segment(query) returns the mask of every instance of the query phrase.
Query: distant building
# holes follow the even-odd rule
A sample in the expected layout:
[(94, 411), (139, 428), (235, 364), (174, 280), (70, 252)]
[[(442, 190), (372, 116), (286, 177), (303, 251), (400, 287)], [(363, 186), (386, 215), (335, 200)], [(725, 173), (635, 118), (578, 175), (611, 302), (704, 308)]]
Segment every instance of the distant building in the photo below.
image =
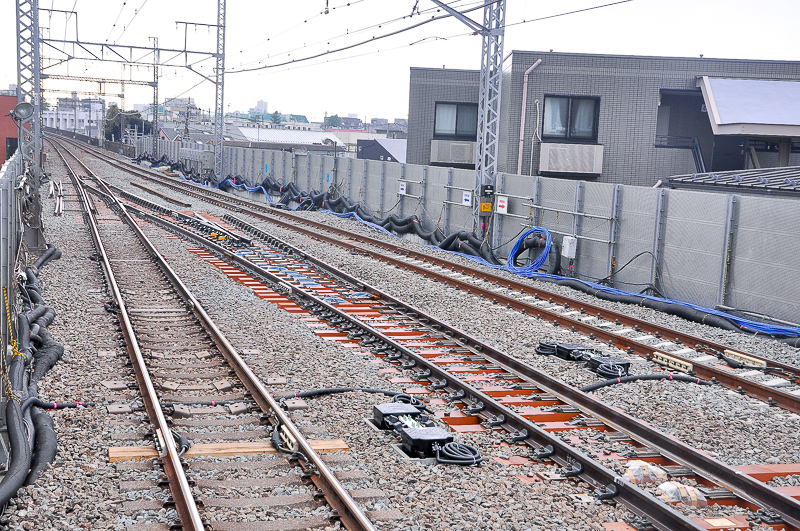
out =
[(58, 98), (56, 106), (50, 106), (42, 111), (42, 126), (59, 130), (78, 133), (94, 138), (99, 137), (99, 132), (105, 119), (105, 100), (93, 98), (79, 99), (74, 93), (72, 98)]
[(171, 127), (161, 127), (159, 133), (159, 137), (161, 140), (181, 142), (182, 140), (181, 136), (175, 128)]
[(342, 122), (342, 128), (350, 130), (364, 130), (364, 124), (362, 120), (355, 115), (351, 115), (349, 116), (341, 118)]
[(357, 130), (342, 128), (335, 128), (333, 129), (327, 129), (327, 131), (332, 133), (342, 140), (346, 147), (346, 151), (349, 157), (358, 158), (358, 143), (364, 140), (373, 140), (379, 138), (385, 138), (385, 135), (380, 135), (364, 130)]
[[(498, 152), (498, 171), (513, 174), (553, 176), (648, 186), (674, 175), (800, 164), (800, 144), (792, 144), (792, 139), (800, 137), (800, 62), (629, 56), (513, 51), (505, 61)], [(474, 168), (480, 75), (478, 71), (411, 68), (407, 160), (409, 163)]]
[(11, 118), (10, 113), (17, 104), (17, 98), (16, 91), (12, 94), (0, 94), (0, 166), (6, 162), (14, 153), (17, 149), (18, 145), (18, 127), (16, 122)]
[(393, 123), (390, 123), (386, 118), (372, 118), (368, 128), (370, 132), (374, 134), (383, 135), (388, 138), (401, 139), (407, 138), (408, 124), (407, 120), (403, 119), (397, 120)]
[(406, 145), (407, 141), (403, 139), (395, 139), (379, 138), (372, 140), (358, 140), (357, 147), (357, 158), (362, 159), (377, 160), (391, 162), (395, 162), (406, 163)]
[(311, 131), (271, 128), (265, 128), (239, 127), (237, 136), (242, 136), (244, 140), (232, 140), (224, 145), (232, 147), (253, 147), (265, 149), (275, 149), (287, 151), (291, 150), (298, 151), (312, 151), (316, 153), (335, 156), (344, 156), (346, 147), (344, 143), (333, 133), (326, 131)]
[(248, 113), (250, 118), (255, 119), (267, 117), (268, 113), (268, 103), (259, 99), (255, 107), (249, 109)]

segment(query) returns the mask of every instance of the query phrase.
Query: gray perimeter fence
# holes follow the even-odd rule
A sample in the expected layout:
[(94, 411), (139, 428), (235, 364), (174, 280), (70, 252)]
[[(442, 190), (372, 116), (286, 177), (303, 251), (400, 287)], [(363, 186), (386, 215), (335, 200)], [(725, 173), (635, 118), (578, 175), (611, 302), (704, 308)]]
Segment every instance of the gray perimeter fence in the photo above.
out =
[[(0, 169), (0, 285), (0, 306), (2, 306), (2, 318), (0, 318), (0, 334), (2, 334), (3, 349), (5, 353), (9, 345), (9, 317), (3, 295), (3, 291), (7, 292), (8, 302), (8, 309), (12, 312), (10, 320), (15, 327), (16, 317), (14, 311), (16, 299), (16, 292), (15, 269), (19, 258), (22, 236), (22, 221), (20, 217), (20, 210), (19, 199), (16, 187), (23, 172), (22, 155), (18, 150)], [(0, 392), (0, 396), (5, 396), (5, 387)], [(6, 361), (6, 356), (2, 356), (2, 364)], [(4, 407), (0, 415), (4, 419)]]
[[(759, 196), (711, 193), (504, 174), (499, 174), (496, 195), (507, 197), (507, 213), (493, 213), (493, 245), (498, 255), (506, 258), (521, 231), (533, 226), (544, 226), (558, 243), (565, 234), (578, 238), (575, 275), (583, 279), (602, 279), (614, 270), (613, 286), (636, 292), (656, 282), (669, 298), (710, 307), (721, 304), (766, 314), (794, 322), (800, 321), (800, 201)], [(474, 171), (468, 170), (250, 148), (225, 147), (226, 174), (241, 175), (250, 186), (259, 185), (268, 175), (283, 183), (294, 182), (301, 190), (335, 190), (354, 201), (360, 201), (379, 216), (416, 214), (427, 228), (438, 226), (446, 233), (473, 229), (472, 208), (464, 205), (464, 194), (474, 189)], [(191, 154), (177, 142), (160, 141), (159, 151), (173, 160), (200, 160), (199, 152)], [(243, 190), (235, 192), (266, 201), (262, 193), (251, 194)], [(641, 252), (647, 252), (626, 267), (619, 272), (620, 267)]]

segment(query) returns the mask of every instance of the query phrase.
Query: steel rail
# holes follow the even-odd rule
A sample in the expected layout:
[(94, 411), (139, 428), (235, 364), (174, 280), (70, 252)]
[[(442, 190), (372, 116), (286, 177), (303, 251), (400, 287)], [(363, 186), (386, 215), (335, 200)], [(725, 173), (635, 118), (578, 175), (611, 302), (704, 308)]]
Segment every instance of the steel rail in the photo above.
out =
[[(705, 379), (713, 379), (731, 389), (800, 414), (800, 397), (773, 387), (768, 387), (717, 368), (696, 363), (689, 358), (665, 351), (613, 332), (493, 291), (391, 256), (378, 253), (342, 239), (325, 235), (319, 231), (332, 232), (352, 239), (460, 273), (476, 277), (546, 300), (557, 301), (566, 307), (576, 308), (583, 314), (595, 314), (608, 321), (635, 329), (657, 337), (670, 338), (677, 344), (686, 344), (710, 348), (720, 352), (727, 350), (728, 346), (708, 341), (597, 306), (536, 288), (521, 282), (505, 278), (499, 275), (406, 249), (371, 237), (352, 233), (292, 215), (285, 211), (225, 194), (215, 192), (195, 184), (170, 178), (166, 181), (141, 169), (129, 167), (106, 159), (106, 163), (133, 174), (223, 207), (230, 208), (232, 203), (248, 209), (256, 208), (262, 212), (238, 209), (258, 219), (343, 247), (368, 253), (372, 257), (435, 279), (439, 281), (505, 304), (513, 309), (548, 319), (637, 355), (648, 358), (657, 351), (692, 365), (695, 373)], [(779, 369), (794, 376), (789, 381), (800, 382), (800, 368), (795, 366), (746, 353), (750, 356), (766, 363), (769, 368)], [(296, 223), (309, 225), (313, 230), (297, 226)], [(294, 223), (283, 221), (273, 216), (291, 219)]]
[[(392, 256), (380, 254), (350, 242), (321, 234), (315, 231), (299, 229), (292, 224), (254, 213), (248, 212), (251, 216), (271, 222), (292, 230), (298, 230), (310, 236), (343, 247), (360, 251), (372, 257), (404, 269), (410, 270), (425, 277), (431, 277), (439, 281), (470, 293), (474, 293), (494, 302), (503, 304), (512, 309), (541, 318), (550, 320), (555, 324), (559, 324), (623, 350), (648, 358), (654, 353), (659, 352), (693, 365), (693, 372), (704, 379), (713, 380), (733, 390), (741, 391), (754, 398), (777, 405), (794, 413), (800, 414), (800, 397), (781, 390), (740, 377), (725, 370), (696, 363), (689, 358), (665, 351), (605, 329), (537, 306), (510, 296), (498, 293), (489, 288), (479, 286), (467, 281), (457, 279), (445, 274), (429, 270), (423, 267)], [(570, 300), (578, 310), (586, 310), (579, 301)], [(644, 322), (636, 321), (644, 329)]]
[(75, 172), (57, 146), (50, 142), (66, 166), (78, 192), (96, 249), (101, 257), (101, 261), (108, 285), (118, 308), (117, 314), (121, 324), (122, 331), (148, 416), (155, 427), (156, 440), (161, 446), (159, 456), (169, 483), (170, 489), (181, 524), (185, 530), (201, 531), (205, 529), (187, 478), (181, 464), (179, 453), (175, 445), (169, 425), (159, 405), (159, 400), (140, 349), (126, 306), (110, 264), (88, 196)]
[[(740, 472), (646, 423), (636, 419), (590, 395), (557, 379), (402, 301), (277, 238), (239, 220), (243, 229), (272, 244), (289, 251), (333, 276), (339, 278), (363, 291), (377, 295), (382, 302), (388, 302), (418, 316), (430, 327), (449, 332), (447, 337), (456, 339), (503, 368), (521, 376), (530, 383), (638, 441), (658, 451), (666, 457), (689, 468), (699, 475), (727, 488), (739, 498), (757, 508), (767, 508), (780, 514), (787, 524), (800, 528), (800, 501), (779, 492), (762, 482)], [(295, 296), (310, 300), (350, 322), (403, 354), (417, 365), (437, 374), (439, 382), (445, 382), (449, 389), (470, 394), (469, 403), (483, 402), (493, 415), (486, 420), (502, 415), (507, 419), (503, 427), (511, 427), (512, 433), (527, 429), (529, 434), (537, 430), (530, 438), (539, 448), (560, 440), (504, 406), (496, 403), (495, 399), (462, 382), (440, 367), (382, 332), (298, 288), (282, 283), (280, 278), (220, 245), (209, 241), (192, 231), (140, 210), (139, 215), (206, 246), (229, 262), (234, 263), (260, 276), (291, 290)], [(589, 466), (584, 456), (573, 453), (575, 449), (565, 443), (559, 445), (553, 461), (566, 466), (571, 460)], [(596, 488), (602, 488), (604, 484), (597, 482), (597, 470), (591, 470), (583, 479)], [(629, 506), (632, 511), (656, 523), (652, 515), (638, 512)], [(550, 436), (547, 440), (540, 439), (538, 431)], [(620, 487), (618, 477), (612, 480)]]
[[(272, 273), (235, 254), (219, 244), (212, 242), (185, 228), (166, 221), (161, 218), (134, 208), (146, 221), (160, 224), (201, 244), (229, 261), (247, 269), (290, 292), (294, 296), (314, 303), (357, 326), (366, 332), (377, 337), (395, 349), (406, 354), (419, 365), (429, 369), (447, 382), (449, 388), (453, 391), (462, 391), (487, 405), (488, 410), (498, 416), (503, 415), (505, 419), (503, 427), (513, 433), (525, 433), (525, 443), (537, 450), (551, 445), (556, 451), (549, 459), (566, 468), (579, 462), (583, 470), (579, 477), (595, 488), (602, 489), (615, 483), (620, 493), (614, 498), (638, 516), (646, 518), (659, 530), (697, 530), (704, 529), (670, 506), (654, 498), (651, 494), (628, 482), (621, 481), (617, 474), (579, 450), (510, 409), (465, 382), (455, 379), (440, 367), (409, 350), (383, 333), (319, 298), (285, 282)], [(328, 265), (330, 274), (344, 278), (353, 278)], [(356, 285), (377, 294), (383, 293), (368, 285), (356, 280)], [(310, 257), (303, 252), (304, 258)]]
[[(356, 286), (362, 291), (378, 295), (380, 299), (405, 309), (409, 312), (421, 316), (428, 326), (449, 331), (452, 337), (473, 348), (475, 352), (513, 373), (517, 373), (530, 383), (587, 413), (619, 431), (626, 433), (639, 442), (655, 449), (667, 457), (686, 466), (702, 476), (726, 487), (742, 499), (750, 501), (756, 505), (777, 511), (789, 523), (800, 528), (800, 501), (779, 492), (764, 483), (744, 474), (646, 423), (641, 421), (554, 377), (409, 304), (301, 250), (296, 247), (245, 222), (229, 216), (234, 224), (259, 238), (281, 246), (320, 268)], [(428, 360), (372, 327), (365, 327), (356, 319), (357, 324), (418, 363), (423, 362), (427, 369), (432, 365)], [(440, 370), (439, 374), (449, 383), (456, 381), (450, 373)], [(231, 259), (243, 265), (251, 263), (232, 253)], [(486, 400), (476, 396), (475, 401)]]
[[(378, 295), (381, 301), (387, 301), (421, 317), (427, 325), (450, 332), (450, 336), (473, 348), (476, 352), (502, 367), (521, 375), (529, 382), (598, 419), (617, 430), (629, 434), (634, 439), (656, 449), (665, 456), (693, 470), (698, 474), (728, 488), (740, 498), (756, 507), (768, 508), (784, 516), (787, 523), (798, 526), (800, 521), (792, 517), (800, 508), (800, 503), (757, 480), (742, 474), (676, 439), (603, 403), (593, 396), (582, 392), (561, 381), (533, 368), (457, 329), (296, 248), (290, 244), (250, 226), (248, 231), (294, 254), (363, 291)], [(278, 277), (218, 244), (211, 242), (194, 232), (158, 217), (139, 211), (141, 216), (204, 245), (230, 262), (238, 265), (291, 290), (295, 296), (311, 300), (383, 341), (418, 365), (436, 374), (452, 390), (470, 394), (469, 403), (483, 402), (484, 406), (495, 401), (472, 387), (453, 378), (451, 374), (374, 328), (297, 288), (282, 283)], [(530, 433), (538, 427), (515, 414), (506, 407), (490, 407), (494, 418), (501, 414), (507, 419), (504, 425), (519, 433), (523, 428)], [(569, 463), (571, 459), (587, 466), (583, 457), (572, 453), (573, 449), (567, 445), (560, 445), (559, 449), (568, 457), (555, 460), (561, 464)], [(596, 487), (602, 487), (592, 474), (588, 474), (587, 482)], [(530, 436), (538, 445), (553, 444)], [(651, 519), (652, 515), (637, 514)]]
[(108, 185), (85, 166), (87, 172), (101, 185), (136, 233), (149, 252), (156, 260), (161, 269), (186, 302), (190, 309), (207, 330), (211, 338), (263, 412), (275, 416), (279, 425), (284, 426), (297, 443), (299, 450), (316, 470), (319, 480), (315, 482), (342, 522), (346, 529), (353, 531), (375, 531), (375, 527), (335, 476), (333, 472), (312, 447), (280, 405), (269, 392), (206, 312), (200, 303), (182, 281), (133, 219), (128, 211), (130, 207), (126, 207), (113, 193)]

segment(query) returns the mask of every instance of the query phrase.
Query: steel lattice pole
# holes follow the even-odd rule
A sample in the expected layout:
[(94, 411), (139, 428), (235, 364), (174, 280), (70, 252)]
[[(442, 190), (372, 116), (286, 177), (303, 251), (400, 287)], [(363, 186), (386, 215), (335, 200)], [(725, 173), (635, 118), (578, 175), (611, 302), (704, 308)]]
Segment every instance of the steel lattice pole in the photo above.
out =
[[(486, 30), (482, 32), (482, 54), (478, 116), (478, 143), (476, 147), (475, 180), (476, 193), (480, 191), (481, 185), (490, 184), (494, 186), (496, 183), (502, 77), (503, 48), (506, 7), (506, 0), (485, 0), (484, 13), (484, 26)], [(479, 201), (474, 201), (474, 215), (477, 224), (478, 218)]]
[(224, 82), (225, 54), (225, 20), (226, 0), (218, 0), (217, 41), (216, 66), (216, 90), (215, 111), (214, 134), (214, 155), (215, 159), (214, 170), (214, 178), (217, 185), (224, 179)]
[(29, 177), (30, 199), (23, 206), (23, 215), (26, 225), (23, 235), (24, 241), (29, 250), (43, 250), (45, 245), (41, 221), (41, 203), (39, 195), (39, 187), (42, 174), (42, 154), (41, 132), (42, 128), (41, 103), (41, 69), (38, 0), (16, 0), (18, 56), (18, 103), (26, 101), (34, 106), (33, 114), (19, 123), (18, 149), (22, 154), (25, 170)]

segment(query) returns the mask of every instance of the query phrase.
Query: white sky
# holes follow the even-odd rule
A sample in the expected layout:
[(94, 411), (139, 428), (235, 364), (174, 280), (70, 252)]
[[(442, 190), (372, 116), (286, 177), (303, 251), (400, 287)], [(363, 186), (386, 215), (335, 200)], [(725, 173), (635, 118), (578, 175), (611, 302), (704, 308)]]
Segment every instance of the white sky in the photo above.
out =
[[(633, 0), (626, 3), (587, 12), (507, 28), (505, 51), (522, 50), (673, 56), (787, 60), (800, 60), (795, 36), (800, 15), (800, 0)], [(465, 26), (452, 18), (434, 22), (381, 41), (303, 63), (255, 72), (226, 75), (225, 111), (246, 111), (260, 100), (268, 101), (270, 111), (301, 114), (320, 121), (326, 112), (343, 116), (354, 112), (362, 118), (400, 118), (408, 115), (409, 67), (480, 68), (480, 37), (469, 35)], [(233, 70), (301, 58), (389, 32), (430, 18), (436, 5), (429, 0), (418, 0), (424, 14), (388, 23), (394, 19), (409, 15), (416, 0), (350, 0), (329, 0), (331, 12), (322, 16), (325, 0), (261, 1), (227, 0), (226, 70)], [(43, 8), (70, 10), (76, 5), (81, 40), (145, 46), (153, 46), (148, 36), (158, 36), (160, 46), (183, 50), (184, 26), (176, 27), (175, 20), (215, 24), (216, 0), (40, 0), (40, 23), (52, 39), (75, 38), (75, 17), (66, 24), (64, 13), (51, 14)], [(614, 0), (507, 0), (507, 24), (609, 3)], [(0, 89), (16, 81), (14, 2), (7, 1), (0, 13)], [(160, 100), (178, 96), (202, 79), (182, 68), (162, 68), (159, 85)], [(97, 77), (120, 77), (121, 65), (74, 60), (46, 72)], [(215, 30), (189, 28), (189, 49), (214, 50)], [(205, 81), (185, 94), (194, 97), (201, 108), (214, 108), (214, 86)], [(126, 107), (152, 101), (152, 88), (127, 86)], [(92, 84), (48, 80), (44, 87), (90, 91)], [(138, 80), (152, 80), (152, 69), (126, 67), (126, 75)], [(197, 64), (198, 71), (212, 77), (213, 60)], [(459, 6), (470, 7), (483, 3), (479, 0), (447, 0)], [(353, 34), (355, 30), (383, 23), (380, 27)], [(44, 46), (45, 57), (55, 57), (51, 48)], [(482, 11), (477, 9), (470, 16), (480, 21)], [(109, 92), (118, 93), (120, 88), (108, 85)]]

